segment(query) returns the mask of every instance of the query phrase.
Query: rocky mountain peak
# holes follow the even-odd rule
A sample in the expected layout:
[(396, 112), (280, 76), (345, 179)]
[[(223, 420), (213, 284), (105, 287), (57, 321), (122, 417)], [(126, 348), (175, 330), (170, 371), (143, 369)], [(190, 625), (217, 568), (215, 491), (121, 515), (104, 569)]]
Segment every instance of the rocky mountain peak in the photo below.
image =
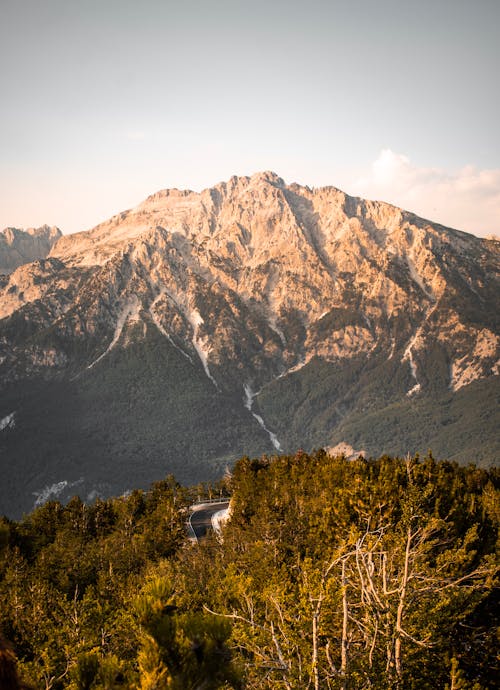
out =
[(51, 248), (62, 235), (60, 229), (54, 226), (44, 225), (38, 228), (18, 229), (20, 228), (9, 227), (0, 232), (0, 274), (8, 274), (14, 270), (19, 266), (36, 260), (45, 258), (49, 253)]
[(268, 171), (257, 172), (250, 177), (249, 181), (250, 185), (269, 184), (279, 187), (285, 187), (285, 183), (283, 179), (276, 173), (272, 171), (268, 170)]

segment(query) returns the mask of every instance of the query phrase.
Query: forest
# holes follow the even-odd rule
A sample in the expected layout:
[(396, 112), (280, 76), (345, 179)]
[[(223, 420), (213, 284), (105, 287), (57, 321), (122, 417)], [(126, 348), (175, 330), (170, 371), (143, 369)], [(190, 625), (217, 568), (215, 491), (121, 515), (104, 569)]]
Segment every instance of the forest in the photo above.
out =
[[(499, 578), (498, 545), (500, 471), (419, 457), (346, 460), (320, 451), (284, 456), (243, 457), (219, 483), (186, 488), (169, 476), (145, 490), (87, 505), (75, 496), (66, 506), (51, 500), (17, 522), (0, 517), (0, 686), (7, 687), (7, 665), (22, 687), (38, 690), (214, 690), (218, 688), (260, 690), (492, 690), (498, 686)], [(196, 499), (230, 495), (230, 517), (220, 533), (212, 533), (199, 543), (189, 540), (186, 525), (190, 506)]]

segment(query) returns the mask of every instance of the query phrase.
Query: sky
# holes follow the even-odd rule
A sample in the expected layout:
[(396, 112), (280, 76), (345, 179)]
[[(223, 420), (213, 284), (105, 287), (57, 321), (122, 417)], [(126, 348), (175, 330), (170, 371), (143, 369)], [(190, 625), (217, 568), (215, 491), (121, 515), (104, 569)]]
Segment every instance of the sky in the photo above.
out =
[(311, 186), (334, 185), (351, 194), (388, 201), (432, 220), (482, 236), (500, 233), (500, 95), (499, 0), (246, 0), (0, 0), (0, 228), (57, 225), (66, 233), (87, 229), (140, 201), (157, 190), (172, 187), (200, 190), (235, 175), (249, 175), (262, 170), (273, 170), (286, 180)]

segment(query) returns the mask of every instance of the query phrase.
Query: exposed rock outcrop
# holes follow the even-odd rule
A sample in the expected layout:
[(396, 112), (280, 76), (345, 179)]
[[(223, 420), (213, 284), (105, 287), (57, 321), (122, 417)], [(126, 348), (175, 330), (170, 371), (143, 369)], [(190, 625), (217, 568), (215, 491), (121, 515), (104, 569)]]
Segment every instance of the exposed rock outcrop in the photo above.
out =
[(0, 274), (8, 274), (20, 266), (29, 263), (38, 259), (43, 259), (47, 256), (55, 242), (63, 235), (58, 227), (51, 227), (45, 225), (38, 228), (31, 228), (24, 230), (9, 227), (0, 232)]

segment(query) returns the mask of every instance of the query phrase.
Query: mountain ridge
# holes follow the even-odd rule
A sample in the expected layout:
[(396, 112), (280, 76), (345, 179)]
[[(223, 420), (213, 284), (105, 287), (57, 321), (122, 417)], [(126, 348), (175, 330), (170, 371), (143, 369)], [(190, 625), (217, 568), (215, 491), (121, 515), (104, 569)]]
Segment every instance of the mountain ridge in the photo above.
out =
[(0, 232), (0, 274), (7, 274), (24, 264), (39, 259), (45, 258), (48, 254), (52, 246), (62, 235), (60, 229), (55, 226), (44, 225), (38, 228), (29, 228), (25, 230), (13, 227), (9, 227)]
[[(476, 418), (467, 423), (467, 400), (473, 400), (478, 412), (499, 393), (499, 244), (430, 222), (392, 205), (351, 197), (334, 187), (313, 188), (290, 184), (270, 171), (246, 177), (234, 177), (199, 193), (188, 190), (163, 190), (86, 232), (59, 237), (46, 259), (19, 268), (0, 282), (0, 379), (5, 393), (0, 418), (12, 413), (21, 391), (36, 389), (44, 400), (44, 381), (59, 385), (77, 401), (98, 405), (113, 393), (110, 375), (125, 401), (119, 412), (132, 426), (120, 425), (104, 410), (101, 416), (83, 410), (79, 431), (88, 424), (110, 472), (118, 466), (126, 478), (138, 447), (148, 448), (149, 464), (140, 470), (142, 484), (157, 476), (163, 417), (178, 418), (178, 429), (167, 428), (164, 441), (176, 440), (165, 464), (172, 469), (179, 454), (184, 458), (183, 481), (212, 476), (240, 455), (344, 443), (371, 453), (425, 450), (427, 441), (438, 439), (436, 451), (443, 452), (444, 427), (451, 425), (457, 432), (448, 456), (465, 459), (475, 443), (482, 463), (500, 448), (494, 438), (495, 413), (486, 418), (483, 440), (478, 434)], [(0, 434), (0, 448), (17, 456), (24, 412), (16, 411), (16, 428)], [(434, 436), (421, 432), (418, 442), (410, 421), (418, 408), (425, 417), (434, 410), (438, 421)], [(378, 420), (380, 441), (371, 444), (364, 420), (395, 412), (403, 416), (391, 424)], [(72, 447), (73, 461), (58, 460), (50, 481), (61, 481), (62, 468), (83, 455)], [(137, 438), (133, 443), (102, 427), (105, 420)], [(151, 416), (145, 419), (130, 391), (130, 380)], [(211, 417), (208, 448), (201, 447)], [(40, 420), (33, 419), (33, 427), (45, 438)], [(156, 388), (153, 377), (163, 380), (165, 391)], [(64, 435), (51, 417), (57, 439)], [(68, 481), (79, 480), (75, 466)], [(140, 415), (144, 428), (133, 426)], [(394, 436), (398, 447), (386, 447)], [(140, 369), (143, 381), (134, 379)]]

